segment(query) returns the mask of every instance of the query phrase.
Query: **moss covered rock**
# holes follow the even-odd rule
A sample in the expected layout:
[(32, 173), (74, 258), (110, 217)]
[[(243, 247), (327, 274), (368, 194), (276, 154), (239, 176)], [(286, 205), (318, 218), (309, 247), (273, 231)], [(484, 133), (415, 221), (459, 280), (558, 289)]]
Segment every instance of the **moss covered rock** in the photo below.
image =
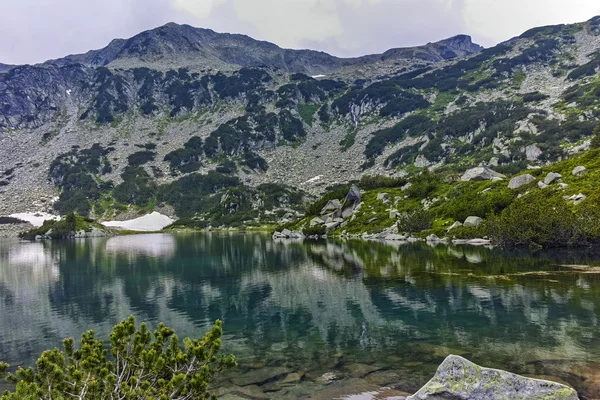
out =
[(443, 362), (432, 379), (414, 395), (407, 398), (407, 400), (502, 400), (506, 399), (517, 400), (521, 399), (536, 400), (577, 400), (578, 396), (575, 390), (562, 384), (549, 381), (528, 378), (500, 370), (485, 368), (477, 365), (459, 356), (450, 355)]

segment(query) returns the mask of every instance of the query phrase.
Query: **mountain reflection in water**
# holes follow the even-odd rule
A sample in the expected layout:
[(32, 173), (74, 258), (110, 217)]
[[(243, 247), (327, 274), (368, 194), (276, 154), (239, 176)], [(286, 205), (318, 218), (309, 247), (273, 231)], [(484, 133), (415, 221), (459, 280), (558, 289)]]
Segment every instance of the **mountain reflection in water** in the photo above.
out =
[(600, 395), (600, 329), (600, 274), (559, 265), (600, 264), (600, 256), (581, 252), (548, 252), (504, 251), (488, 248), (358, 241), (275, 241), (261, 234), (205, 234), (169, 235), (154, 234), (98, 239), (28, 243), (6, 240), (0, 242), (0, 326), (11, 329), (0, 329), (0, 359), (15, 365), (28, 365), (45, 349), (59, 346), (63, 337), (72, 337), (92, 328), (105, 337), (113, 325), (130, 314), (155, 326), (160, 320), (176, 329), (180, 336), (201, 336), (216, 319), (224, 319), (225, 350), (236, 354), (241, 366), (222, 383), (226, 385), (237, 376), (278, 368), (305, 376), (299, 384), (276, 387), (278, 378), (255, 382), (263, 388), (268, 385), (275, 398), (304, 397), (336, 387), (319, 384), (321, 375), (332, 371), (349, 387), (376, 388), (391, 384), (405, 391), (414, 391), (430, 377), (439, 363), (449, 353), (461, 354), (480, 364), (538, 376), (551, 376), (568, 382), (590, 399)]

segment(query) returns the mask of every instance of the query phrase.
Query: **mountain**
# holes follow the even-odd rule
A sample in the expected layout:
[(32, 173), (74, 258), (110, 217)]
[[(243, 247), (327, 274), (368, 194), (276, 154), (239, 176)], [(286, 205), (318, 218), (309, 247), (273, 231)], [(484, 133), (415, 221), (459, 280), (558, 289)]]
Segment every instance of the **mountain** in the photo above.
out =
[(509, 176), (527, 168), (546, 166), (587, 148), (600, 116), (598, 70), (600, 66), (600, 16), (579, 24), (540, 27), (492, 48), (482, 49), (464, 35), (417, 47), (390, 50), (382, 54), (345, 59), (309, 50), (288, 50), (241, 35), (221, 34), (184, 25), (169, 24), (125, 40), (114, 40), (106, 48), (33, 66), (17, 66), (0, 77), (0, 215), (24, 211), (78, 212), (98, 218), (116, 218), (156, 209), (197, 227), (271, 223), (303, 212), (304, 202), (334, 186), (377, 174), (390, 177), (415, 176), (426, 170), (455, 181), (468, 169), (482, 165)]
[(133, 67), (146, 67), (160, 69), (187, 67), (193, 70), (212, 69), (234, 70), (243, 67), (266, 67), (277, 68), (293, 73), (303, 73), (311, 75), (328, 74), (337, 71), (342, 67), (382, 60), (413, 59), (421, 59), (435, 62), (471, 54), (481, 50), (480, 46), (472, 43), (469, 36), (463, 35), (420, 47), (388, 50), (385, 54), (346, 59), (335, 57), (323, 52), (308, 50), (299, 50), (283, 49), (272, 43), (256, 40), (244, 35), (217, 33), (211, 30), (170, 23), (164, 26), (143, 32), (127, 40), (120, 39), (114, 40), (105, 48), (46, 62), (45, 64), (61, 66), (77, 64), (93, 67), (103, 66), (128, 68)]
[(6, 72), (10, 70), (11, 68), (15, 67), (15, 65), (11, 65), (5, 64), (0, 63), (0, 73)]

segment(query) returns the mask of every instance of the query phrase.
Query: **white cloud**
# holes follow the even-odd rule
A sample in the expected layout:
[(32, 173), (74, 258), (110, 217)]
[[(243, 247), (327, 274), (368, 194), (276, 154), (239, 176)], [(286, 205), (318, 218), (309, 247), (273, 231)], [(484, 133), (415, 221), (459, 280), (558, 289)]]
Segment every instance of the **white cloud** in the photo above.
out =
[(492, 45), (519, 35), (529, 29), (538, 26), (580, 22), (587, 20), (596, 15), (600, 15), (600, 2), (596, 0), (465, 0), (464, 11), (464, 17), (466, 25), (472, 35), (484, 39), (486, 45)]

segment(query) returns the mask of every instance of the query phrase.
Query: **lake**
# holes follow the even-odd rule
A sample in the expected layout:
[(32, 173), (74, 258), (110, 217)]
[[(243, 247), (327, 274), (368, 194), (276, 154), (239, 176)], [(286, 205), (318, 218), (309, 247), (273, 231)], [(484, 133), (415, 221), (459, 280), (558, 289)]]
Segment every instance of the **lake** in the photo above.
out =
[(60, 346), (64, 337), (76, 337), (89, 328), (106, 338), (112, 326), (130, 315), (155, 327), (161, 321), (176, 330), (179, 336), (202, 336), (216, 319), (224, 320), (224, 351), (234, 353), (241, 366), (221, 378), (218, 393), (227, 399), (260, 398), (374, 399), (414, 392), (434, 374), (437, 367), (448, 354), (460, 354), (481, 365), (568, 383), (578, 390), (583, 399), (600, 398), (600, 266), (600, 254), (578, 250), (549, 252), (507, 251), (482, 247), (396, 243), (356, 240), (303, 241), (275, 240), (264, 234), (197, 234), (160, 234), (28, 243), (5, 239), (0, 241), (0, 359), (13, 365), (31, 365), (43, 350)]

